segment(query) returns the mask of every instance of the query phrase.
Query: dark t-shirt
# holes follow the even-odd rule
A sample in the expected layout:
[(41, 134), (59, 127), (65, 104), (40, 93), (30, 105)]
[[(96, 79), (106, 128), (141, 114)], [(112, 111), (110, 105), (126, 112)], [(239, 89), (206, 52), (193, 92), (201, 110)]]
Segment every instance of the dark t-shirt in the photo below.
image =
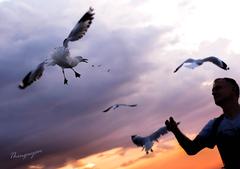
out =
[(240, 113), (232, 119), (228, 118), (224, 116), (222, 120), (220, 122), (217, 128), (216, 133), (214, 136), (212, 135), (214, 122), (216, 121), (216, 117), (208, 122), (199, 133), (198, 137), (202, 140), (206, 147), (213, 148), (216, 144), (218, 148), (222, 159), (224, 164), (227, 169), (240, 169)]

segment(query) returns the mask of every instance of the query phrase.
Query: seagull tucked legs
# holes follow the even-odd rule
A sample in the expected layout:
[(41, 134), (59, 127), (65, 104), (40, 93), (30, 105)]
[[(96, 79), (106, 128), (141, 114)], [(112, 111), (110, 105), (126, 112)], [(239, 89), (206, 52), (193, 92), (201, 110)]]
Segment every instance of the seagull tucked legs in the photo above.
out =
[(64, 84), (68, 84), (68, 80), (66, 78), (65, 73), (63, 68), (62, 67), (62, 71), (64, 78)]
[(75, 77), (79, 77), (80, 79), (80, 74), (77, 72), (72, 68), (71, 68), (74, 72), (75, 73)]

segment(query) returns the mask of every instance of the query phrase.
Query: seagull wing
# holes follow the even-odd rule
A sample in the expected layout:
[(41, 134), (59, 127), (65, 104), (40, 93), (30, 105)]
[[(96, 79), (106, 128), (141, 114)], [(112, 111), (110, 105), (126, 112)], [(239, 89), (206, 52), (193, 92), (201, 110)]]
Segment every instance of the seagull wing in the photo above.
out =
[[(162, 134), (163, 135), (164, 135), (168, 133), (167, 127), (166, 126), (159, 128), (159, 129), (150, 135), (149, 136), (151, 141), (158, 141), (158, 140)], [(181, 122), (177, 122), (177, 125), (181, 124), (179, 123)]]
[(211, 62), (221, 68), (225, 70), (228, 70), (229, 68), (226, 63), (221, 60), (218, 58), (214, 56), (210, 56), (203, 59), (204, 63), (205, 62), (209, 61), (207, 62)]
[(107, 112), (114, 106), (111, 106), (106, 109), (102, 111), (104, 112)]
[(114, 105), (119, 107), (120, 106), (129, 106), (126, 104), (116, 104)]
[(19, 85), (18, 87), (21, 89), (25, 89), (26, 87), (30, 85), (35, 81), (41, 78), (44, 71), (45, 66), (46, 62), (45, 61), (41, 63), (40, 63), (35, 70), (31, 71), (25, 75), (25, 76), (22, 81)]
[(116, 104), (119, 106), (123, 106), (132, 107), (136, 107), (138, 105), (136, 104)]
[(37, 67), (33, 73), (33, 80), (35, 81), (41, 78), (45, 69), (46, 62), (45, 61), (41, 63), (40, 63)]
[(32, 71), (28, 72), (30, 73), (27, 73), (21, 82), (18, 87), (21, 89), (24, 89), (32, 83), (34, 81), (29, 81), (30, 77), (32, 73)]
[(103, 112), (106, 112), (110, 110), (111, 109), (116, 109), (120, 107), (120, 106), (124, 106), (133, 107), (137, 106), (137, 104), (130, 105), (126, 104), (115, 104), (111, 106), (104, 110)]
[(63, 45), (65, 48), (68, 47), (68, 42), (71, 41), (76, 41), (83, 37), (87, 31), (91, 24), (94, 17), (93, 18), (94, 13), (93, 12), (93, 8), (90, 7), (88, 11), (84, 14), (74, 27), (71, 31), (67, 38), (64, 40)]
[(136, 104), (131, 104), (127, 106), (133, 107), (136, 107), (138, 105)]
[(174, 72), (175, 73), (186, 63), (191, 63), (195, 61), (194, 59), (190, 58), (186, 60), (175, 69)]
[(164, 134), (168, 133), (167, 127), (165, 126), (160, 128), (149, 136), (151, 141), (158, 141), (158, 140), (161, 135), (166, 135)]

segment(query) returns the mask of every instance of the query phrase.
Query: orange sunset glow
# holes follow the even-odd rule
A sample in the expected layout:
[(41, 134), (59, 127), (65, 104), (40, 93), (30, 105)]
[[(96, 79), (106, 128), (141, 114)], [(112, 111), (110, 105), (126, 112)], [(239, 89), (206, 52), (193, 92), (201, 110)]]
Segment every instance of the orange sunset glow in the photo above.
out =
[[(171, 148), (165, 149), (160, 146), (154, 146), (155, 149), (154, 153), (147, 155), (141, 151), (141, 148), (130, 148), (126, 149), (121, 147), (110, 150), (96, 154), (74, 161), (68, 163), (63, 167), (57, 169), (103, 169), (101, 168), (108, 169), (144, 169), (149, 168), (153, 169), (166, 168), (189, 169), (221, 169), (221, 160), (216, 148), (212, 150), (205, 149), (195, 156), (187, 156), (180, 146), (175, 141), (171, 140), (172, 141), (164, 142)], [(162, 142), (158, 143), (161, 144)]]

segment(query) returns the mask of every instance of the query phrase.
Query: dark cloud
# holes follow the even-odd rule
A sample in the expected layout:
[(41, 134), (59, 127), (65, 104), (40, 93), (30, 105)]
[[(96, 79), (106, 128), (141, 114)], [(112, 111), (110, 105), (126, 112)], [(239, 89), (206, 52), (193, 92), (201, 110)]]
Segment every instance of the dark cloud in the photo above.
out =
[[(125, 98), (130, 97), (138, 92), (138, 84), (142, 76), (155, 69), (152, 63), (148, 61), (147, 55), (157, 46), (156, 41), (163, 34), (167, 33), (172, 30), (163, 30), (152, 27), (147, 27), (137, 28), (130, 30), (123, 28), (113, 30), (107, 27), (96, 17), (91, 28), (90, 28), (85, 37), (78, 42), (69, 44), (73, 55), (81, 55), (89, 60), (89, 64), (81, 64), (77, 68), (82, 74), (81, 79), (75, 79), (72, 72), (66, 71), (68, 77), (70, 82), (69, 86), (64, 86), (61, 72), (59, 68), (47, 68), (42, 78), (24, 91), (18, 89), (17, 86), (23, 76), (32, 69), (50, 53), (53, 48), (62, 43), (64, 36), (60, 15), (57, 22), (52, 24), (48, 21), (56, 18), (55, 13), (52, 11), (47, 19), (45, 11), (48, 11), (48, 7), (37, 1), (33, 1), (29, 5), (27, 0), (21, 3), (15, 2), (5, 4), (5, 10), (1, 12), (1, 17), (5, 17), (4, 20), (8, 20), (8, 24), (1, 28), (1, 34), (5, 34), (1, 40), (1, 64), (0, 73), (2, 80), (0, 87), (1, 94), (0, 98), (1, 102), (0, 107), (1, 112), (0, 135), (2, 139), (0, 143), (1, 150), (0, 161), (1, 168), (8, 169), (18, 169), (25, 168), (29, 165), (41, 165), (45, 168), (55, 168), (62, 165), (67, 161), (81, 158), (94, 153), (103, 151), (117, 146), (126, 145), (130, 145), (129, 140), (125, 138), (125, 130), (121, 130), (122, 126), (126, 125), (132, 121), (134, 117), (133, 115), (129, 116), (130, 110), (123, 112), (114, 112), (106, 116), (101, 112), (104, 108), (117, 101), (125, 100), (124, 102), (131, 101)], [(15, 152), (18, 154), (23, 154), (30, 153), (39, 150), (43, 151), (34, 158), (20, 159), (10, 159), (10, 153)], [(90, 64), (102, 64), (103, 66), (111, 68), (111, 72), (93, 71)], [(119, 137), (111, 136), (113, 132), (118, 132)], [(38, 10), (42, 5), (43, 11)], [(18, 19), (22, 17), (22, 22)], [(52, 13), (54, 18), (50, 17)], [(126, 113), (122, 116), (120, 113)]]

